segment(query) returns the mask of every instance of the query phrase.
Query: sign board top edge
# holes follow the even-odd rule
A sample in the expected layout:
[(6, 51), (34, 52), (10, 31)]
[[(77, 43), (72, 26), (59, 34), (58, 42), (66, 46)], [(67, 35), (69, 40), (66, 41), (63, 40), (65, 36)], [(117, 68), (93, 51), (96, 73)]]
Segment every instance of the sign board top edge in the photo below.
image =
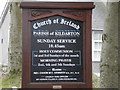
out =
[(28, 9), (26, 8), (31, 9), (36, 9), (34, 8), (38, 9), (36, 8), (42, 9), (40, 8), (44, 9), (42, 8), (46, 9), (50, 8), (55, 9), (62, 9), (60, 8), (65, 9), (70, 9), (68, 8), (72, 9), (70, 8), (79, 9), (93, 9), (95, 7), (93, 3), (94, 2), (88, 2), (90, 3), (86, 2), (21, 2), (20, 8), (21, 7), (22, 8), (24, 8)]

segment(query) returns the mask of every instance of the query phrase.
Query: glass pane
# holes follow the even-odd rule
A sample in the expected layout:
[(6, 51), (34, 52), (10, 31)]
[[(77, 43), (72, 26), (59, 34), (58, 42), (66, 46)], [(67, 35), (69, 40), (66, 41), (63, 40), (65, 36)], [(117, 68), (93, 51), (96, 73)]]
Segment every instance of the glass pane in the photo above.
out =
[(95, 32), (93, 38), (94, 36), (94, 40), (99, 40), (98, 34), (95, 34)]
[(94, 44), (94, 48), (100, 50), (101, 50), (102, 44), (102, 42), (95, 42)]
[(94, 47), (95, 45), (95, 49), (98, 49), (99, 47), (99, 43), (97, 42), (96, 41)]
[(94, 31), (94, 35), (93, 36), (94, 40), (102, 40), (102, 31)]
[(98, 59), (97, 58), (97, 52), (95, 50), (94, 55), (94, 60)]
[(100, 51), (94, 51), (94, 60), (96, 61), (100, 61), (101, 53)]

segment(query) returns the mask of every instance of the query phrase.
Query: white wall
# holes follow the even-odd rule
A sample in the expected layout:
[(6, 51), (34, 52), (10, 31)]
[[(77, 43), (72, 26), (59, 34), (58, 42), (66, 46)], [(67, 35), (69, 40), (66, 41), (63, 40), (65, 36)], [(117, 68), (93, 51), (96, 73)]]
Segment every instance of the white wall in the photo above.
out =
[(95, 30), (103, 30), (104, 28), (104, 22), (106, 14), (106, 8), (103, 2), (97, 2), (93, 3), (95, 4), (95, 8), (93, 10), (92, 18), (93, 16), (92, 21), (92, 29)]
[(2, 45), (1, 41), (2, 37), (2, 31), (0, 27), (0, 66), (2, 62)]
[[(9, 37), (10, 23), (10, 13), (8, 9), (6, 13), (6, 14), (3, 15), (5, 18), (2, 23), (2, 24), (0, 28), (0, 62), (3, 64), (8, 64), (8, 49), (9, 41)], [(3, 44), (1, 41), (3, 38)], [(3, 18), (2, 17), (2, 19), (3, 19)]]

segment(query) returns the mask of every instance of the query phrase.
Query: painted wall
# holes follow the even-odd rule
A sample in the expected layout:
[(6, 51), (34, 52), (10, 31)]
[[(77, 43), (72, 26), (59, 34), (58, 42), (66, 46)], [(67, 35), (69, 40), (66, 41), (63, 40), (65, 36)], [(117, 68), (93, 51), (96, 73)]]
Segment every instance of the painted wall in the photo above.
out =
[(100, 2), (95, 2), (95, 9), (94, 7), (92, 14), (93, 12), (92, 17), (93, 17), (92, 20), (92, 29), (95, 30), (103, 30), (104, 28), (104, 22), (106, 14), (106, 8), (104, 3)]
[(2, 42), (1, 44), (2, 36), (2, 31), (0, 27), (0, 66), (2, 63)]
[(1, 18), (5, 20), (1, 20), (4, 22), (1, 23), (0, 30), (0, 63), (5, 64), (5, 66), (8, 62), (8, 49), (9, 41), (9, 37), (10, 23), (10, 14), (9, 10), (4, 13), (7, 13), (2, 16), (5, 18)]

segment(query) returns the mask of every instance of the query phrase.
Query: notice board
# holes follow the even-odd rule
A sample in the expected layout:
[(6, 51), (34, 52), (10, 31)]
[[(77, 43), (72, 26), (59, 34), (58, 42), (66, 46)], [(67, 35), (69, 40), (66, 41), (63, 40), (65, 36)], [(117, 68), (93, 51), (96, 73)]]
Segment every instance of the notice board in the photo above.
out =
[(95, 8), (94, 7), (93, 3), (70, 3), (50, 2), (34, 2), (36, 3), (30, 2), (23, 2), (22, 4), (21, 2), (23, 21), (22, 23), (23, 27), (23, 50), (22, 71), (22, 87), (25, 88), (46, 88), (50, 89), (51, 88), (55, 89), (74, 88), (91, 88), (92, 86), (92, 72), (91, 67), (92, 69), (91, 50), (91, 16), (92, 8)]

